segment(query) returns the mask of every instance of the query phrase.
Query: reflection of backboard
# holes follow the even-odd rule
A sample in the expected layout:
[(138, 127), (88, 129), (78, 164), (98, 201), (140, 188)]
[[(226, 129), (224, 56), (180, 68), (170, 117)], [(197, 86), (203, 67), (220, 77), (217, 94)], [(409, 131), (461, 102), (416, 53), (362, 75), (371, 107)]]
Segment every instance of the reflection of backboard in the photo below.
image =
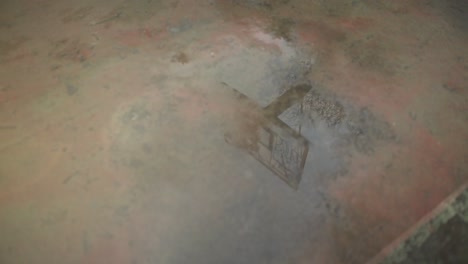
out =
[[(310, 86), (299, 86), (292, 88), (268, 106), (263, 109), (259, 108), (257, 110), (262, 112), (266, 121), (260, 122), (252, 134), (246, 135), (232, 135), (232, 133), (226, 133), (225, 138), (228, 143), (242, 148), (296, 190), (297, 189), (301, 179), (308, 152), (308, 141), (298, 133), (276, 117), (283, 111), (290, 107), (297, 99), (301, 99), (310, 88)], [(244, 95), (233, 89), (236, 94), (236, 97), (245, 100), (250, 100)], [(244, 120), (247, 122), (255, 122), (255, 120)], [(296, 92), (301, 89), (299, 93)]]

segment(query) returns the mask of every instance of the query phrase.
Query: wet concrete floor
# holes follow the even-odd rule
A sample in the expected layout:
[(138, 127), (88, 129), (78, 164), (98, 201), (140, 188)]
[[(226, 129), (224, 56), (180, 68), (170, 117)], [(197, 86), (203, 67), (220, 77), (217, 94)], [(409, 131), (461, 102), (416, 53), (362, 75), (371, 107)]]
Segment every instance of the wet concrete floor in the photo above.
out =
[(365, 263), (468, 180), (468, 4), (460, 0), (371, 1), (321, 0), (163, 0), (111, 1), (5, 0), (0, 2), (0, 263), (338, 263)]

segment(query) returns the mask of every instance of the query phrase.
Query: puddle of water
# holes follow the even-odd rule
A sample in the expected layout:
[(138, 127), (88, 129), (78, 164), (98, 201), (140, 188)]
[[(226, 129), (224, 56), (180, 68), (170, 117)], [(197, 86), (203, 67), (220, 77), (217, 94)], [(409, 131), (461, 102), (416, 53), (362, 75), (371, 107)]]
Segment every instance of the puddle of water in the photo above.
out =
[[(309, 67), (302, 63), (297, 51), (291, 51), (289, 46), (284, 52), (264, 50), (240, 43), (234, 55), (213, 62), (213, 67), (200, 67), (196, 59), (183, 64), (177, 61), (158, 74), (177, 76), (176, 80), (165, 80), (164, 87), (155, 95), (137, 99), (118, 110), (111, 131), (117, 131), (113, 136), (112, 151), (115, 166), (131, 175), (133, 183), (132, 192), (138, 197), (137, 202), (146, 208), (144, 214), (146, 219), (154, 219), (154, 223), (148, 224), (157, 236), (153, 239), (167, 241), (158, 249), (167, 253), (154, 261), (162, 263), (286, 263), (292, 255), (299, 254), (311, 246), (311, 238), (324, 235), (316, 229), (324, 225), (323, 219), (328, 214), (323, 205), (325, 197), (317, 191), (324, 186), (316, 184), (314, 172), (321, 167), (308, 161), (310, 152), (309, 141), (279, 118), (282, 113), (302, 100), (311, 89), (303, 76)], [(200, 83), (186, 80), (196, 75)], [(297, 74), (296, 78), (287, 77), (291, 72)], [(193, 120), (194, 112), (201, 116)]]
[[(249, 131), (226, 132), (225, 136), (226, 142), (242, 148), (296, 190), (300, 183), (309, 148), (307, 140), (283, 122), (277, 117), (296, 102), (302, 100), (305, 95), (312, 87), (307, 84), (302, 84), (291, 88), (265, 108), (255, 107), (260, 112), (256, 116), (260, 115), (260, 119), (251, 119), (252, 115), (241, 116), (241, 123), (246, 124), (252, 124)], [(244, 101), (249, 100), (248, 97), (233, 89), (232, 92), (236, 94), (235, 97)], [(255, 103), (250, 102), (251, 106)]]
[[(268, 105), (292, 86), (302, 83), (311, 69), (312, 65), (312, 59), (304, 59), (308, 58), (286, 41), (275, 37), (261, 30), (255, 26), (249, 26), (249, 33), (254, 41), (259, 41), (263, 46), (256, 48), (243, 48), (239, 50), (232, 56), (226, 58), (219, 63), (218, 68), (217, 79), (221, 82), (225, 83), (230, 87), (244, 94), (263, 107)], [(244, 45), (242, 42), (237, 44)]]
[[(173, 56), (168, 58), (170, 65), (157, 73), (175, 78), (165, 80), (157, 101), (150, 97), (140, 98), (121, 109), (114, 120), (112, 131), (119, 131), (113, 137), (112, 151), (115, 165), (133, 175), (134, 191), (144, 205), (146, 218), (156, 220), (159, 216), (165, 218), (164, 225), (149, 224), (159, 236), (154, 239), (168, 241), (160, 250), (166, 252), (164, 259), (155, 259), (163, 263), (237, 263), (241, 260), (251, 263), (285, 263), (294, 255), (310, 251), (316, 241), (324, 241), (327, 225), (324, 220), (330, 217), (339, 217), (339, 211), (326, 194), (327, 184), (346, 172), (346, 153), (352, 145), (352, 131), (348, 127), (349, 120), (355, 120), (356, 133), (361, 135), (374, 128), (375, 122), (365, 123), (353, 118), (353, 110), (344, 106), (334, 97), (323, 93), (309, 82), (306, 77), (311, 65), (303, 62), (301, 53), (285, 41), (251, 27), (250, 33), (253, 39), (278, 48), (254, 47), (234, 38), (232, 55), (209, 61), (199, 58), (182, 62)], [(362, 115), (363, 119), (368, 120), (370, 116)]]
[[(434, 169), (447, 189), (451, 163), (445, 157), (444, 143), (431, 136), (415, 145), (419, 150), (402, 154), (401, 160), (414, 153), (421, 156), (415, 164), (393, 163), (394, 157), (381, 160), (372, 154), (401, 155), (396, 151), (379, 151), (379, 146), (398, 141), (393, 128), (371, 109), (358, 108), (311, 82), (308, 76), (313, 67), (314, 56), (298, 48), (296, 41), (308, 44), (323, 64), (317, 77), (334, 88), (367, 98), (361, 102), (381, 108), (381, 96), (399, 93), (397, 89), (382, 89), (380, 75), (360, 83), (362, 69), (389, 76), (396, 74), (390, 59), (400, 57), (392, 48), (392, 34), (402, 29), (390, 27), (398, 18), (388, 13), (380, 23), (375, 15), (367, 17), (367, 2), (336, 4), (340, 1), (262, 0), (240, 1), (141, 1), (136, 4), (124, 3), (107, 13), (91, 15), (86, 7), (70, 12), (63, 22), (76, 29), (81, 25), (93, 28), (98, 61), (85, 65), (93, 71), (91, 81), (86, 74), (78, 76), (85, 84), (60, 91), (69, 93), (66, 116), (77, 114), (70, 123), (77, 124), (64, 129), (51, 127), (25, 140), (30, 147), (15, 147), (14, 153), (7, 152), (3, 180), (7, 187), (23, 186), (28, 174), (45, 189), (35, 190), (52, 201), (54, 196), (47, 193), (49, 183), (36, 175), (61, 175), (59, 167), (81, 170), (62, 179), (51, 178), (50, 185), (56, 183), (71, 191), (72, 201), (79, 208), (69, 208), (71, 222), (64, 222), (62, 240), (49, 238), (51, 229), (40, 228), (34, 223), (51, 222), (35, 212), (50, 206), (40, 201), (25, 209), (36, 218), (15, 209), (3, 211), (0, 221), (9, 239), (0, 242), (0, 250), (12, 260), (21, 249), (37, 250), (37, 241), (45, 241), (40, 253), (49, 252), (57, 259), (61, 257), (52, 243), (66, 240), (63, 256), (78, 246), (91, 257), (93, 252), (105, 258), (116, 251), (138, 263), (360, 263), (379, 246), (374, 235), (381, 235), (380, 225), (369, 231), (367, 223), (382, 219), (399, 223), (389, 225), (391, 230), (403, 220), (395, 218), (412, 212), (392, 213), (381, 205), (396, 207), (406, 202), (392, 194), (394, 187), (404, 187), (401, 194), (424, 207), (437, 198), (425, 196), (429, 187), (419, 189), (407, 184), (408, 180), (419, 183), (423, 177), (405, 178), (413, 168), (416, 174)], [(52, 52), (34, 50), (38, 62), (61, 59), (82, 61), (91, 55), (86, 36), (78, 34), (75, 41), (59, 41)], [(357, 180), (361, 175), (346, 178), (337, 196), (348, 208), (341, 207), (328, 196), (329, 185), (339, 177), (345, 178), (350, 161), (355, 154), (372, 161), (354, 166), (356, 174), (371, 175)], [(22, 153), (40, 153), (52, 147), (50, 135), (65, 134), (52, 145), (71, 145), (80, 150), (57, 152), (43, 165), (39, 155), (22, 155)], [(411, 46), (428, 36), (434, 47), (445, 46), (432, 31), (415, 36), (409, 34), (401, 47)], [(452, 97), (460, 92), (462, 80), (457, 75), (444, 81)], [(11, 208), (36, 198), (22, 190), (37, 189), (32, 185), (21, 189)], [(120, 58), (100, 60), (118, 54), (106, 50), (115, 39), (133, 50), (119, 50)], [(0, 52), (0, 57), (19, 52), (15, 47), (22, 43), (21, 39), (0, 43), (10, 53)], [(78, 118), (88, 100), (106, 113), (91, 112), (86, 117)], [(464, 9), (455, 8), (447, 12), (457, 15), (452, 22), (462, 27)], [(101, 139), (97, 123), (106, 120), (116, 106), (115, 112)], [(419, 53), (419, 48), (413, 46), (418, 62), (426, 54), (429, 62), (439, 57), (438, 53)], [(82, 245), (75, 246), (69, 235), (80, 231), (84, 228)], [(76, 152), (90, 156), (88, 165), (75, 159)], [(372, 174), (380, 174), (391, 179), (389, 186), (374, 188), (386, 183)], [(385, 166), (402, 166), (388, 176)], [(110, 229), (108, 238), (99, 239), (99, 231)], [(74, 70), (55, 69), (56, 74), (71, 74)], [(366, 37), (372, 32), (389, 36), (384, 38)], [(90, 89), (104, 83), (107, 92)], [(84, 137), (82, 124), (93, 124)], [(415, 189), (425, 198), (405, 194)], [(379, 190), (386, 190), (389, 201), (379, 196)], [(415, 86), (402, 80), (403, 90)], [(417, 128), (422, 120), (411, 123), (410, 129)], [(62, 156), (73, 160), (61, 165)], [(1, 133), (11, 133), (7, 123)], [(94, 144), (104, 137), (104, 147)], [(20, 247), (9, 250), (10, 241)], [(102, 185), (88, 189), (95, 181)], [(107, 74), (102, 75), (102, 67), (108, 67)], [(343, 261), (335, 261), (334, 256), (341, 256)], [(406, 176), (395, 180), (396, 173)], [(376, 29), (383, 21), (386, 27)], [(23, 254), (27, 259), (36, 254)], [(70, 200), (59, 201), (68, 205)]]

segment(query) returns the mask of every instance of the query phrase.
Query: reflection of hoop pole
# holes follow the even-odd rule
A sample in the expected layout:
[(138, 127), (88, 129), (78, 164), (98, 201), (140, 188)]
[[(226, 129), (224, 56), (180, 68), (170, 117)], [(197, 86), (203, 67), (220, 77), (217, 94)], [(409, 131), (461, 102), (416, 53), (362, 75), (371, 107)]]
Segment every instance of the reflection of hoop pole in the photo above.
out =
[(224, 138), (225, 142), (230, 144), (234, 145), (234, 144), (232, 140), (232, 136), (229, 132), (225, 132), (227, 133), (224, 133)]

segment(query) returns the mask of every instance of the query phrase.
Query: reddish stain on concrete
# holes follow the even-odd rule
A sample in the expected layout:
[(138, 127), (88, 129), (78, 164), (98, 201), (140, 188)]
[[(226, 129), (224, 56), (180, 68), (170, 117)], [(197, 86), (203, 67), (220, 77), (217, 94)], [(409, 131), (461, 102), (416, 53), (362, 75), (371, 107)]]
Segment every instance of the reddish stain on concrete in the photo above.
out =
[(337, 23), (340, 26), (345, 30), (351, 32), (360, 32), (369, 30), (372, 26), (375, 26), (375, 23), (379, 23), (373, 19), (369, 18), (361, 17), (354, 17), (352, 18), (343, 18), (338, 20)]
[(116, 38), (120, 43), (126, 46), (132, 47), (136, 47), (148, 43), (155, 43), (167, 37), (167, 32), (165, 29), (161, 28), (147, 27), (149, 28), (143, 28), (124, 30), (118, 30)]
[[(46, 55), (51, 49), (39, 46), (37, 54), (19, 50), (7, 55), (1, 66), (8, 70), (0, 95), (2, 124), (13, 124), (14, 130), (0, 130), (3, 141), (0, 195), (1, 214), (7, 218), (4, 232), (18, 231), (21, 235), (2, 238), (0, 245), (11, 243), (16, 251), (8, 251), (10, 259), (25, 257), (29, 252), (47, 260), (55, 249), (70, 263), (125, 263), (150, 257), (159, 248), (151, 231), (175, 223), (169, 231), (179, 231), (177, 212), (191, 208), (198, 222), (205, 223), (206, 212), (216, 211), (217, 220), (230, 212), (221, 201), (217, 208), (205, 206), (201, 201), (187, 202), (182, 209), (170, 200), (190, 193), (190, 187), (209, 196), (204, 198), (210, 203), (231, 193), (227, 203), (252, 195), (245, 209), (250, 212), (238, 219), (246, 230), (261, 212), (249, 208), (251, 202), (261, 201), (264, 192), (271, 192), (276, 199), (271, 211), (287, 210), (290, 206), (279, 206), (280, 198), (308, 205), (314, 198), (307, 197), (309, 190), (272, 192), (278, 186), (266, 180), (269, 175), (254, 175), (248, 179), (242, 174), (262, 173), (239, 151), (222, 145), (212, 146), (230, 152), (224, 157), (217, 152), (201, 153), (215, 163), (232, 162), (232, 167), (199, 168), (205, 165), (190, 163), (202, 148), (196, 141), (210, 135), (198, 135), (199, 131), (222, 130), (218, 127), (208, 127), (204, 130), (197, 126), (212, 122), (227, 123), (242, 129), (244, 115), (252, 115), (252, 109), (236, 103), (213, 73), (218, 62), (246, 51), (276, 54), (288, 46), (308, 49), (314, 59), (310, 80), (355, 108), (365, 107), (390, 124), (398, 136), (394, 143), (377, 142), (373, 155), (352, 153), (343, 158), (350, 163), (346, 174), (317, 187), (334, 199), (345, 220), (340, 222), (340, 214), (318, 212), (327, 220), (317, 225), (317, 241), (304, 241), (304, 248), (292, 250), (290, 257), (300, 263), (340, 263), (339, 255), (355, 249), (365, 258), (379, 249), (431, 209), (466, 178), (455, 175), (466, 154), (463, 144), (465, 126), (461, 117), (468, 109), (460, 97), (466, 95), (466, 68), (462, 58), (464, 45), (452, 29), (440, 21), (440, 14), (428, 8), (418, 8), (422, 2), (392, 1), (385, 10), (377, 9), (367, 15), (331, 17), (309, 14), (293, 18), (293, 41), (289, 42), (271, 36), (268, 31), (271, 21), (292, 12), (258, 5), (259, 1), (249, 1), (250, 5), (232, 5), (232, 1), (215, 1), (211, 4), (195, 1), (168, 3), (167, 10), (161, 14), (155, 13), (137, 22), (123, 19), (94, 27), (78, 22), (45, 32), (46, 38), (59, 39), (75, 34), (80, 36), (78, 45), (65, 50), (68, 60)], [(175, 121), (173, 126), (154, 126), (151, 136), (161, 141), (170, 140), (165, 149), (152, 148), (158, 154), (147, 159), (164, 157), (171, 144), (184, 151), (171, 153), (174, 162), (148, 170), (144, 176), (162, 176), (148, 188), (141, 174), (115, 159), (115, 142), (140, 143), (138, 139), (121, 136), (130, 126), (122, 121), (124, 114), (140, 103), (148, 106), (152, 113), (167, 112)], [(168, 186), (167, 212), (152, 211), (151, 204), (159, 201), (155, 191), (160, 185)], [(182, 65), (171, 62), (169, 57), (182, 50), (189, 55), (190, 61)], [(50, 221), (50, 208), (68, 209), (68, 218)], [(204, 179), (201, 183), (188, 177), (178, 182), (174, 178), (194, 172), (204, 172), (194, 176)], [(225, 178), (233, 182), (232, 186), (221, 184), (219, 175), (231, 169), (235, 172)], [(36, 2), (21, 14), (44, 14)], [(377, 64), (360, 65), (359, 57), (377, 58)], [(424, 28), (415, 35), (401, 19), (407, 19), (414, 28)], [(364, 43), (355, 55), (348, 51), (353, 44)], [(67, 94), (67, 83), (78, 87), (75, 95)], [(24, 29), (29, 25), (18, 18), (19, 25)], [(415, 110), (418, 115), (410, 117), (408, 112)], [(209, 171), (213, 177), (202, 178)], [(312, 181), (316, 175), (305, 175)], [(182, 127), (193, 131), (177, 131)], [(227, 192), (217, 185), (229, 187)], [(41, 221), (48, 227), (38, 226)], [(313, 221), (304, 217), (303, 222)]]
[(31, 51), (25, 50), (23, 50), (18, 52), (18, 51), (13, 54), (11, 54), (2, 61), (5, 63), (20, 63), (18, 62), (25, 63), (32, 63), (34, 59), (34, 55)]
[(131, 30), (127, 31), (119, 32), (118, 38), (121, 43), (127, 46), (137, 46), (141, 45), (144, 41), (144, 39), (143, 39), (140, 31), (138, 30)]
[(378, 234), (370, 234), (377, 245), (383, 246), (395, 238), (398, 233), (403, 232), (409, 223), (414, 223), (421, 217), (426, 214), (446, 197), (459, 184), (454, 169), (457, 161), (452, 158), (452, 153), (433, 137), (423, 127), (418, 127), (410, 137), (403, 139), (406, 143), (404, 147), (385, 147), (386, 151), (372, 154), (379, 160), (379, 165), (365, 157), (355, 157), (349, 171), (349, 177), (339, 180), (331, 186), (331, 192), (351, 218), (349, 220), (355, 230), (360, 230), (364, 233), (368, 230), (379, 229)]
[(466, 85), (466, 83), (468, 80), (468, 75), (467, 73), (468, 69), (468, 65), (462, 62), (458, 62), (453, 65), (454, 66), (449, 67), (448, 72), (446, 79), (446, 82), (443, 87), (449, 91), (459, 93), (468, 93), (468, 89)]
[(306, 21), (300, 23), (297, 28), (297, 33), (300, 41), (311, 45), (315, 48), (319, 50), (329, 50), (331, 44), (332, 46), (345, 39), (345, 33), (340, 30), (318, 21)]
[(85, 253), (85, 256), (81, 262), (81, 263), (86, 264), (114, 263), (118, 264), (122, 264), (131, 263), (132, 259), (131, 254), (128, 243), (129, 240), (127, 235), (127, 237), (115, 237), (110, 240), (93, 241), (92, 248), (89, 253)]

